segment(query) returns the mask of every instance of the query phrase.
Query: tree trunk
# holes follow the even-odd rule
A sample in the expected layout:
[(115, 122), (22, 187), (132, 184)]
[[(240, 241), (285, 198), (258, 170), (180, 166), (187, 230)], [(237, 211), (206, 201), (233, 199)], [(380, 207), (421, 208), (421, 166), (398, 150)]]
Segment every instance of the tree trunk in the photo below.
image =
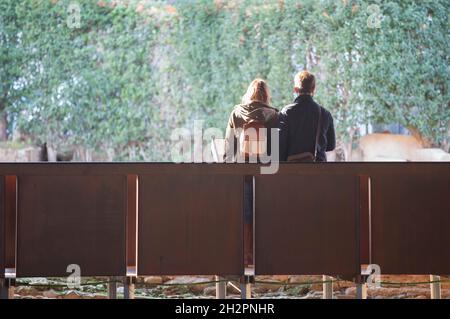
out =
[(72, 160), (76, 161), (87, 162), (92, 162), (92, 153), (91, 149), (85, 147), (81, 145), (77, 145), (79, 146), (75, 146), (75, 150), (73, 153)]
[(47, 143), (47, 158), (48, 162), (56, 162), (57, 160), (57, 153), (56, 148)]
[(7, 130), (8, 125), (7, 116), (7, 112), (4, 110), (2, 110), (0, 116), (0, 141), (7, 141), (8, 137)]
[[(355, 135), (356, 129), (350, 126), (349, 131), (349, 140), (346, 142), (342, 140), (341, 139), (341, 143), (337, 143), (341, 145), (340, 150), (341, 148), (342, 152), (340, 155), (336, 154), (337, 158), (338, 156), (340, 157), (339, 161), (352, 161), (352, 151), (353, 140)], [(337, 146), (336, 149), (338, 148)]]
[(410, 126), (407, 127), (407, 128), (413, 137), (417, 139), (421, 144), (423, 148), (428, 148), (432, 147), (434, 143), (429, 139), (423, 136), (417, 128)]

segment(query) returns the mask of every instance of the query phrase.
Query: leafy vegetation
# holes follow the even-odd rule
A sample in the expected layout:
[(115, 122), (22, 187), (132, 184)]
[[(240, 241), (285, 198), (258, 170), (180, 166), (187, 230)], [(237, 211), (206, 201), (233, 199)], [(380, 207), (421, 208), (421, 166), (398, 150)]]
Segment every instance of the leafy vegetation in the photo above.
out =
[[(46, 143), (58, 149), (80, 146), (107, 154), (114, 160), (136, 160), (159, 161), (170, 160), (170, 134), (175, 127), (192, 127), (194, 120), (204, 120), (206, 125), (224, 129), (232, 106), (238, 103), (248, 84), (255, 76), (267, 79), (271, 88), (273, 106), (280, 108), (292, 100), (292, 77), (299, 69), (308, 68), (318, 75), (317, 100), (332, 112), (335, 118), (339, 140), (350, 141), (361, 124), (398, 122), (439, 147), (448, 145), (450, 114), (448, 84), (450, 79), (448, 18), (450, 3), (445, 0), (406, 1), (314, 0), (171, 1), (169, 5), (165, 1), (101, 0), (2, 0), (0, 7), (0, 139), (11, 138), (12, 132), (18, 129), (35, 143)], [(73, 4), (79, 6), (80, 17), (79, 26), (73, 27), (70, 22), (74, 17)]]

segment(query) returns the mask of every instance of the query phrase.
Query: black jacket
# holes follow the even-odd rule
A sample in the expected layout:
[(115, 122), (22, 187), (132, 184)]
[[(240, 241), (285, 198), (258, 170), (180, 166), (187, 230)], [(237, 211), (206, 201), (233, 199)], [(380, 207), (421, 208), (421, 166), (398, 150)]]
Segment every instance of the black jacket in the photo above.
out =
[(321, 107), (322, 113), (321, 128), (319, 138), (317, 158), (318, 161), (326, 161), (326, 152), (331, 151), (335, 149), (335, 133), (333, 119), (329, 111), (317, 104), (310, 95), (299, 95), (292, 104), (285, 106), (281, 112), (279, 117), (280, 139), (280, 161), (286, 161), (288, 156), (304, 152), (309, 152), (314, 153), (317, 126), (319, 114), (319, 107)]

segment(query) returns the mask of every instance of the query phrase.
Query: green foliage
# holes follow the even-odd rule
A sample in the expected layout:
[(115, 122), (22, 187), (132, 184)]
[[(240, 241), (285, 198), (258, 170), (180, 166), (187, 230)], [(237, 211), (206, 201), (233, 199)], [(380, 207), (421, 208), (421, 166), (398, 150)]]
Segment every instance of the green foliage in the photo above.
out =
[(13, 0), (0, 1), (0, 112), (4, 111), (6, 107), (19, 99), (23, 93), (24, 89), (24, 83), (20, 81), (23, 73), (23, 69), (27, 65), (23, 65), (25, 55), (21, 45), (19, 32), (22, 27), (16, 13), (16, 8), (17, 4)]
[[(116, 160), (170, 160), (170, 134), (175, 127), (191, 127), (194, 120), (204, 120), (206, 125), (224, 129), (232, 107), (239, 102), (249, 82), (257, 76), (267, 79), (271, 88), (272, 104), (279, 108), (292, 101), (292, 77), (299, 69), (308, 68), (318, 75), (317, 100), (332, 112), (336, 120), (338, 136), (343, 140), (349, 139), (359, 124), (397, 122), (416, 129), (437, 144), (448, 143), (448, 128), (450, 117), (448, 84), (449, 80), (448, 22), (449, 2), (444, 0), (399, 1), (267, 0), (215, 1), (205, 0), (173, 1), (173, 7), (163, 1), (21, 0), (2, 0), (0, 4), (0, 111), (6, 107), (13, 124), (39, 141), (62, 147), (81, 145), (102, 152), (114, 150)], [(70, 3), (79, 3), (81, 16), (80, 28), (69, 28), (67, 22), (71, 14), (68, 10)], [(378, 4), (382, 15), (379, 29), (368, 27), (368, 20), (371, 16), (370, 4)]]
[(114, 148), (119, 153), (130, 144), (146, 138), (147, 131), (145, 124), (149, 122), (152, 116), (150, 101), (152, 97), (152, 78), (150, 54), (153, 31), (146, 21), (133, 10), (122, 7), (111, 8), (98, 6), (90, 1), (78, 2), (81, 6), (81, 28), (70, 29), (67, 25), (67, 1), (60, 1), (54, 4), (48, 1), (34, 1), (30, 0), (18, 7), (21, 21), (25, 21), (23, 36), (26, 48), (30, 52), (28, 64), (38, 65), (35, 72), (30, 75), (30, 86), (34, 89), (26, 102), (17, 107), (20, 111), (18, 118), (19, 124), (31, 134), (60, 147), (67, 144), (84, 145), (88, 147), (103, 150)]
[(364, 35), (362, 44), (365, 51), (361, 65), (364, 92), (363, 103), (370, 111), (373, 119), (378, 122), (395, 121), (418, 130), (426, 137), (430, 138), (437, 143), (443, 143), (445, 139), (449, 140), (448, 131), (448, 126), (450, 122), (450, 113), (448, 84), (450, 83), (448, 18), (450, 4), (446, 1), (423, 1), (419, 3), (406, 1), (388, 2), (383, 6), (385, 17), (378, 32), (369, 32)]

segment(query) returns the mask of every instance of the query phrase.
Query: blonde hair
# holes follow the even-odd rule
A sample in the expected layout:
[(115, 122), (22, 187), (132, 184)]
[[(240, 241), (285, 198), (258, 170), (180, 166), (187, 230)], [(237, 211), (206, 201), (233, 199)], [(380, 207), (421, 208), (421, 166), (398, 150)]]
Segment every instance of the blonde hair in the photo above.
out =
[(264, 80), (260, 79), (254, 79), (250, 84), (247, 90), (247, 91), (242, 98), (242, 104), (247, 104), (253, 101), (258, 101), (267, 104), (271, 103), (270, 102), (270, 98), (269, 89), (267, 84)]

